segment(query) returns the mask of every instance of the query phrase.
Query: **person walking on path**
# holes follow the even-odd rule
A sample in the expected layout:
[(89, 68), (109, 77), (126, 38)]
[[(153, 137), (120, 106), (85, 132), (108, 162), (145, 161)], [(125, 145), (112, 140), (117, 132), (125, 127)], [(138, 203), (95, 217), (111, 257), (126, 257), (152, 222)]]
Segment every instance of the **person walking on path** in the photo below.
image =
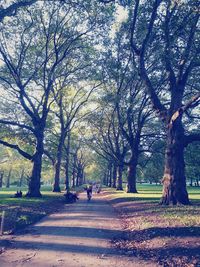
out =
[(92, 189), (93, 189), (91, 184), (89, 185), (88, 185), (86, 190), (87, 192), (87, 196), (88, 200), (90, 200), (92, 196)]

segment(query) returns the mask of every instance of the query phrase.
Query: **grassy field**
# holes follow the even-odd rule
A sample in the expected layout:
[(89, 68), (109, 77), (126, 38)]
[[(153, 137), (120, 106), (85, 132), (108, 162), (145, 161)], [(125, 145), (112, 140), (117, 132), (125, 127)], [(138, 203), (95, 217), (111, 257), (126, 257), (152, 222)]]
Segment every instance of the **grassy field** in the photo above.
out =
[[(24, 197), (20, 198), (15, 198), (13, 197), (16, 192), (17, 188), (13, 187), (8, 189), (4, 188), (0, 189), (0, 218), (2, 215), (3, 211), (5, 211), (5, 217), (4, 232), (10, 233), (15, 229), (20, 229), (39, 220), (44, 216), (53, 212), (61, 208), (64, 203), (63, 193), (55, 193), (51, 192), (51, 187), (42, 187), (41, 194), (42, 192), (42, 198), (28, 198)], [(28, 188), (21, 188), (24, 195)]]
[(116, 246), (123, 250), (131, 256), (131, 255), (154, 262), (166, 267), (169, 266), (173, 267), (177, 266), (186, 267), (200, 267), (200, 192), (200, 188), (188, 187), (189, 195), (192, 205), (188, 206), (158, 206), (162, 191), (162, 186), (158, 185), (138, 185), (138, 194), (128, 194), (122, 191), (117, 191), (113, 189), (105, 189), (103, 196), (109, 201), (110, 201), (120, 216), (126, 235), (125, 239), (119, 239), (114, 242)]

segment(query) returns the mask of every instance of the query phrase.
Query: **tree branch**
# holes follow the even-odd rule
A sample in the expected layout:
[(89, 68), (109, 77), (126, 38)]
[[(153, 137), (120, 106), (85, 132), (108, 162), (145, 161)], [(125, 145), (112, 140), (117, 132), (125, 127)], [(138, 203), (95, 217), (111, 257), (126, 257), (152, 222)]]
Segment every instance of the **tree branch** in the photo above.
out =
[(11, 4), (10, 6), (4, 9), (5, 8), (1, 9), (0, 10), (0, 22), (2, 22), (5, 17), (8, 16), (12, 16), (16, 15), (17, 12), (19, 8), (29, 6), (35, 3), (38, 0), (23, 0), (21, 1), (20, 2)]
[(195, 134), (186, 135), (184, 138), (184, 147), (185, 147), (191, 143), (196, 141), (200, 141), (200, 133), (193, 133)]
[(20, 154), (25, 158), (29, 160), (32, 160), (33, 158), (33, 156), (29, 154), (21, 149), (20, 149), (18, 145), (11, 144), (5, 141), (1, 140), (0, 139), (0, 144), (1, 144), (10, 148), (17, 150), (19, 154)]
[(25, 129), (26, 129), (34, 133), (34, 129), (31, 127), (24, 124), (21, 124), (17, 122), (4, 120), (0, 119), (0, 124), (3, 124), (15, 126)]

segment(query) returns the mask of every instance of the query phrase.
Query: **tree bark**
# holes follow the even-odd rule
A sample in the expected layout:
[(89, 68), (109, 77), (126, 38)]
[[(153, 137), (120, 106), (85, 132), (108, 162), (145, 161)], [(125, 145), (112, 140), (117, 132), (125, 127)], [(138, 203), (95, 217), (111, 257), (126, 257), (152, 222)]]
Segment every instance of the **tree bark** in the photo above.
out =
[(127, 193), (137, 193), (136, 184), (136, 172), (137, 164), (138, 160), (136, 156), (135, 157), (131, 159), (128, 167), (128, 172), (127, 183), (128, 181), (127, 186)]
[(21, 174), (19, 182), (19, 187), (22, 187), (24, 176), (24, 169), (23, 167)]
[(81, 169), (79, 182), (79, 185), (82, 185), (83, 184), (84, 176), (84, 170), (82, 166)]
[(77, 170), (76, 183), (77, 188), (79, 185), (80, 173), (81, 171), (79, 166), (78, 166)]
[(70, 132), (68, 132), (67, 141), (66, 156), (65, 171), (65, 190), (69, 190), (69, 165), (70, 149)]
[(0, 174), (0, 187), (1, 189), (3, 185), (3, 181), (4, 171), (1, 171)]
[(32, 172), (29, 183), (29, 187), (28, 191), (26, 195), (28, 197), (40, 197), (42, 196), (40, 192), (41, 180), (42, 162), (42, 158), (44, 150), (43, 140), (44, 138), (44, 134), (42, 130), (40, 133), (38, 129), (36, 137), (37, 139), (37, 141), (36, 152), (33, 157), (33, 167)]
[(111, 187), (112, 185), (112, 175), (113, 165), (111, 164), (109, 164), (108, 178), (108, 187)]
[(64, 136), (62, 131), (61, 129), (61, 134), (57, 150), (57, 154), (56, 158), (57, 158), (55, 166), (55, 175), (54, 179), (53, 190), (51, 191), (56, 192), (61, 192), (60, 185), (60, 172), (62, 159), (62, 155), (64, 142)]
[(75, 187), (76, 171), (76, 154), (74, 154), (73, 158), (74, 156), (73, 165), (72, 178), (72, 187)]
[(123, 167), (122, 165), (119, 165), (117, 169), (117, 177), (116, 186), (116, 190), (123, 190), (122, 181)]
[(112, 181), (112, 187), (115, 188), (116, 188), (117, 173), (117, 167), (115, 163), (114, 162), (113, 168)]
[(106, 183), (107, 179), (107, 171), (105, 171), (103, 177), (103, 183), (106, 187), (107, 185)]
[(163, 192), (161, 200), (161, 204), (167, 205), (171, 204), (175, 205), (178, 204), (182, 204), (186, 205), (190, 204), (186, 187), (185, 167), (184, 156), (184, 130), (182, 125), (181, 118), (174, 121), (172, 125), (169, 125), (167, 135), (167, 144), (165, 154), (165, 164), (163, 182)]
[(10, 181), (12, 170), (12, 168), (10, 168), (7, 178), (6, 184), (6, 188), (10, 188)]

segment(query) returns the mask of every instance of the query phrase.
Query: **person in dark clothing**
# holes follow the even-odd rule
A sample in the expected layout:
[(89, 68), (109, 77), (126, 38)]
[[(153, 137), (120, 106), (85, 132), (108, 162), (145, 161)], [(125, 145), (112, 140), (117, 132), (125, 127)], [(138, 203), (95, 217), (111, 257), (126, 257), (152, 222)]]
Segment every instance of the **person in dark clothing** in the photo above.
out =
[(86, 190), (87, 192), (87, 196), (88, 200), (90, 200), (92, 196), (92, 185), (88, 185)]

